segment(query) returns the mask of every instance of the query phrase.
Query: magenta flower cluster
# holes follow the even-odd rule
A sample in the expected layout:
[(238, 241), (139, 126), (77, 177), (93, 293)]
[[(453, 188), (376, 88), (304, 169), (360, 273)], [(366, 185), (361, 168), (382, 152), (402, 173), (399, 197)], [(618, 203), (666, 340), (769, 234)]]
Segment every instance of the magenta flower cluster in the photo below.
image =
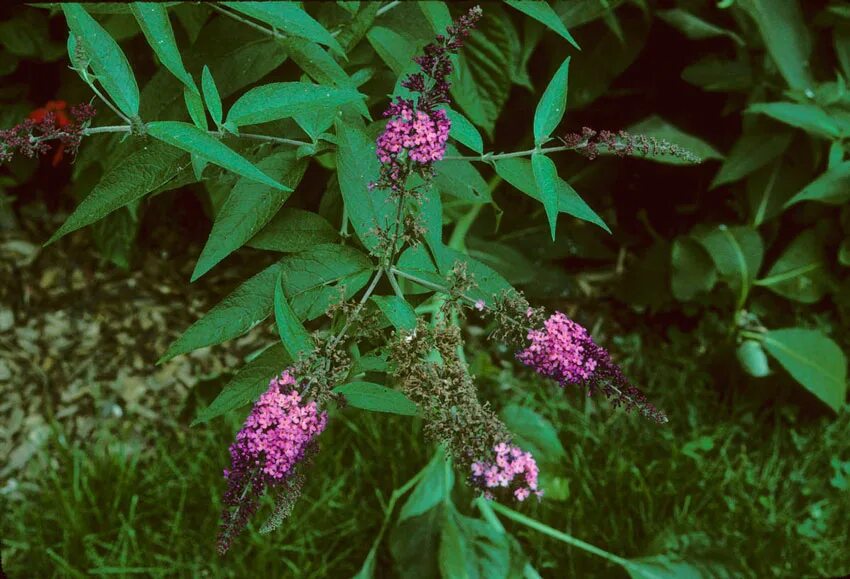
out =
[(302, 405), (301, 395), (293, 387), (297, 383), (290, 373), (285, 371), (271, 382), (269, 388), (258, 400), (230, 448), (233, 464), (253, 464), (270, 480), (278, 481), (286, 477), (304, 456), (307, 449), (313, 441), (326, 427), (327, 413), (319, 413), (315, 401)]
[(483, 490), (486, 498), (493, 499), (495, 490), (506, 489), (512, 492), (515, 499), (522, 502), (532, 494), (542, 498), (543, 491), (538, 489), (538, 467), (535, 460), (530, 453), (525, 451), (514, 445), (506, 443), (499, 443), (493, 449), (495, 456), (493, 461), (478, 461), (471, 464), (472, 483)]
[(399, 98), (396, 102), (392, 103), (384, 115), (392, 118), (377, 141), (377, 156), (384, 165), (394, 162), (404, 150), (412, 161), (422, 164), (428, 164), (441, 159), (444, 154), (451, 124), (444, 110), (438, 110), (430, 114), (414, 108), (412, 101)]
[(546, 377), (553, 378), (562, 385), (585, 383), (591, 379), (599, 362), (594, 356), (596, 349), (592, 339), (585, 328), (571, 320), (561, 312), (556, 312), (545, 321), (543, 329), (533, 329), (528, 332), (529, 346), (517, 354), (517, 359)]
[(268, 490), (274, 488), (287, 489), (298, 465), (315, 446), (315, 440), (327, 425), (327, 414), (319, 411), (314, 400), (305, 404), (296, 388), (297, 381), (290, 371), (284, 371), (280, 376), (272, 379), (266, 392), (259, 398), (230, 448), (231, 468), (223, 471), (228, 484), (223, 499), (224, 509), (218, 547), (220, 554), (227, 551), (233, 539), (245, 526), (258, 507), (260, 497)]
[(543, 376), (556, 380), (561, 386), (576, 385), (586, 386), (590, 395), (599, 387), (613, 402), (614, 406), (622, 405), (629, 409), (637, 409), (644, 416), (659, 423), (667, 423), (667, 418), (664, 413), (651, 404), (640, 390), (630, 383), (618, 365), (614, 363), (606, 350), (595, 343), (587, 330), (560, 312), (556, 312), (545, 321), (543, 329), (530, 329), (527, 334), (528, 346), (516, 354), (517, 359)]

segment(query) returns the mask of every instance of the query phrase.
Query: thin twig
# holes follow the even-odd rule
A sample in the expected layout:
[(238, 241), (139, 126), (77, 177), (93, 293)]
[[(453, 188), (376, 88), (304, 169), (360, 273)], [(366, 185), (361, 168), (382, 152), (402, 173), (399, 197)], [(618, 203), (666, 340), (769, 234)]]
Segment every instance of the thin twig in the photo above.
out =
[(384, 272), (384, 268), (377, 269), (377, 271), (370, 285), (364, 293), (355, 309), (349, 317), (340, 332), (333, 338), (329, 344), (329, 349), (333, 349), (341, 340), (350, 326), (358, 317), (366, 302), (374, 291)]

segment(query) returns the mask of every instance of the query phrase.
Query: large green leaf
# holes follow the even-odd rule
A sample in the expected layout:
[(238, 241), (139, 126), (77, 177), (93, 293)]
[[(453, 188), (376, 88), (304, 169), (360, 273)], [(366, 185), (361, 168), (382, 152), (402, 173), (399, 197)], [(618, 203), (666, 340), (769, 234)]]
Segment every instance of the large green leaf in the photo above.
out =
[(311, 353), (315, 348), (309, 333), (305, 329), (287, 301), (281, 272), (276, 281), (274, 293), (274, 306), (275, 318), (281, 342), (288, 354), (293, 360), (297, 360), (303, 356)]
[(138, 199), (160, 187), (175, 177), (187, 160), (186, 154), (176, 148), (156, 141), (136, 150), (105, 173), (96, 187), (87, 195), (63, 224), (53, 235), (47, 243), (52, 243), (67, 234), (101, 219), (112, 212)]
[(790, 87), (802, 92), (814, 86), (809, 64), (812, 42), (797, 0), (740, 0), (739, 5), (748, 11), (755, 20), (771, 58)]
[(820, 300), (830, 287), (825, 266), (825, 255), (822, 240), (813, 227), (803, 232), (791, 243), (763, 278), (755, 281), (756, 285), (765, 287), (787, 298), (806, 303), (814, 303)]
[(334, 244), (323, 244), (289, 256), (281, 261), (286, 296), (299, 319), (313, 319), (325, 313), (328, 307), (342, 298), (349, 298), (366, 284), (373, 270), (372, 263), (365, 255), (353, 248)]
[[(495, 168), (498, 175), (515, 188), (532, 198), (542, 202), (542, 197), (537, 186), (532, 165), (529, 160), (521, 158), (508, 158), (495, 161)], [(559, 212), (566, 213), (595, 224), (610, 233), (610, 230), (603, 220), (588, 206), (568, 183), (559, 177), (556, 182)]]
[(741, 37), (734, 33), (705, 20), (685, 9), (677, 8), (678, 9), (660, 10), (655, 13), (665, 22), (677, 29), (690, 39), (697, 40), (719, 37), (725, 36), (735, 41), (739, 46), (744, 46), (744, 41)]
[(348, 123), (337, 121), (336, 126), (338, 145), (336, 161), (340, 189), (350, 221), (362, 243), (371, 250), (376, 248), (380, 240), (373, 230), (377, 227), (386, 232), (394, 218), (394, 207), (385, 191), (378, 189), (369, 189), (368, 184), (378, 179), (379, 164), (375, 152), (375, 143), (360, 129)]
[(531, 17), (545, 25), (546, 27), (560, 35), (576, 48), (580, 50), (580, 47), (571, 35), (558, 15), (546, 1), (530, 0), (505, 0), (505, 3)]
[[(129, 207), (125, 206), (116, 211), (111, 213), (101, 220), (94, 223), (91, 230), (97, 249), (101, 256), (124, 270), (128, 270), (134, 242), (138, 233), (139, 223), (135, 208), (131, 211)], [(129, 205), (132, 207), (138, 203)]]
[(211, 72), (208, 66), (204, 65), (202, 72), (202, 86), (204, 98), (211, 115), (217, 127), (221, 127), (223, 120), (223, 113), (221, 97)]
[(270, 347), (253, 360), (244, 365), (226, 385), (210, 405), (199, 412), (191, 426), (203, 423), (253, 402), (268, 389), (270, 380), (277, 375), (292, 362), (282, 345), (278, 343)]
[(480, 134), (468, 119), (461, 114), (449, 108), (446, 108), (446, 113), (451, 123), (450, 133), (450, 137), (456, 140), (479, 154), (483, 154), (483, 142)]
[(454, 485), (454, 473), (447, 463), (443, 450), (438, 450), (428, 465), (424, 474), (401, 509), (398, 519), (399, 523), (422, 514), (430, 510), (447, 499)]
[(557, 169), (553, 161), (544, 155), (539, 153), (533, 153), (531, 161), (535, 183), (547, 216), (552, 240), (554, 241), (556, 237), (557, 218), (559, 210), (558, 192), (560, 177), (558, 176)]
[(247, 245), (254, 248), (288, 253), (303, 251), (316, 245), (336, 242), (339, 238), (338, 234), (328, 222), (318, 214), (300, 209), (288, 208), (282, 208), (269, 222), (266, 226), (249, 240)]
[(529, 408), (513, 404), (504, 408), (500, 414), (506, 425), (515, 436), (517, 444), (525, 450), (532, 453), (537, 461), (555, 463), (567, 457), (566, 451), (558, 437), (557, 431), (549, 420)]
[(131, 10), (148, 42), (163, 65), (194, 94), (199, 95), (198, 87), (184, 66), (182, 59), (167, 12), (163, 4), (146, 2), (132, 2)]
[(275, 283), (281, 270), (281, 265), (276, 263), (244, 282), (190, 327), (176, 340), (169, 347), (158, 363), (164, 362), (181, 354), (187, 353), (208, 346), (215, 345), (244, 334), (269, 316), (273, 309)]
[(837, 205), (843, 204), (850, 199), (850, 160), (834, 166), (818, 177), (790, 199), (785, 205), (785, 208), (802, 201), (815, 201)]
[[(534, 142), (539, 145), (546, 141), (561, 122), (566, 109), (567, 98), (570, 57), (567, 57), (552, 78), (536, 107), (533, 124)], [(527, 2), (522, 2), (518, 5), (525, 5)]]
[(445, 509), (439, 555), (440, 565), (443, 577), (466, 577), (470, 579), (508, 579), (515, 576), (511, 567), (511, 547), (508, 537), (503, 530), (497, 529), (481, 520), (461, 515), (454, 507)]
[(99, 81), (121, 111), (132, 118), (139, 114), (139, 89), (134, 75), (125, 55), (117, 43), (98, 22), (93, 19), (79, 3), (63, 3), (61, 6), (72, 34), (76, 35), (81, 42), (91, 66)]
[(764, 337), (764, 347), (791, 375), (796, 380), (836, 412), (844, 405), (847, 387), (846, 372), (846, 359), (840, 348), (829, 338), (818, 331), (799, 328), (790, 328), (768, 331)]
[(763, 241), (756, 230), (745, 226), (731, 227), (721, 225), (703, 234), (693, 234), (709, 253), (714, 261), (718, 271), (723, 278), (738, 294), (738, 308), (743, 306), (750, 289), (761, 265), (764, 253)]
[(359, 381), (346, 384), (336, 387), (333, 391), (344, 396), (348, 405), (365, 410), (411, 416), (415, 416), (419, 413), (417, 406), (399, 391), (377, 384)]
[(266, 157), (257, 164), (258, 169), (273, 179), (286, 185), (286, 190), (280, 190), (244, 177), (238, 181), (217, 213), (209, 238), (198, 260), (192, 276), (192, 282), (207, 272), (224, 258), (247, 242), (265, 226), (276, 214), (300, 181), (308, 164), (306, 159), (296, 160), (294, 151), (284, 151)]
[(664, 154), (655, 155), (651, 154), (643, 157), (657, 162), (678, 165), (685, 165), (694, 164), (707, 159), (723, 159), (723, 155), (706, 142), (685, 132), (658, 116), (653, 115), (627, 128), (629, 132), (667, 141), (696, 155), (699, 159), (691, 160), (676, 156)]
[(147, 131), (149, 135), (173, 146), (191, 153), (207, 161), (220, 166), (237, 174), (283, 191), (292, 191), (261, 171), (249, 161), (206, 132), (191, 124), (174, 121), (156, 121), (147, 124)]
[(246, 125), (263, 123), (282, 119), (309, 112), (317, 108), (335, 108), (365, 97), (354, 89), (346, 87), (340, 88), (301, 82), (282, 82), (269, 84), (251, 89), (236, 101), (228, 112), (226, 124), (238, 127)]
[(397, 296), (372, 296), (372, 300), (378, 307), (390, 323), (399, 330), (413, 330), (416, 326), (417, 320), (416, 315), (411, 305), (403, 299)]
[[(445, 160), (435, 164), (435, 176), (434, 181), (440, 191), (462, 200), (477, 203), (485, 203), (492, 200), (489, 187), (479, 172), (468, 160)], [(449, 144), (446, 149), (448, 155), (458, 155), (459, 153), (453, 145)]]
[(760, 125), (746, 130), (731, 149), (711, 185), (712, 188), (736, 181), (752, 173), (783, 154), (790, 144), (792, 136), (791, 132), (779, 133), (773, 128)]
[(788, 125), (802, 129), (813, 135), (828, 139), (838, 139), (843, 134), (842, 126), (837, 117), (833, 116), (814, 104), (805, 104), (786, 102), (777, 102), (773, 103), (759, 103), (750, 105), (745, 112), (766, 115)]
[(223, 2), (224, 5), (264, 22), (291, 35), (319, 43), (329, 47), (341, 56), (345, 57), (345, 52), (334, 37), (317, 21), (295, 2)]
[(467, 40), (460, 55), (459, 74), (453, 75), (451, 93), (455, 101), (472, 122), (483, 129), (491, 140), (496, 120), (500, 115), (503, 107), (507, 100), (510, 87), (512, 83), (511, 68), (515, 46), (511, 41), (517, 34), (510, 19), (494, 5), (487, 7), (476, 29)]
[(392, 29), (380, 26), (376, 26), (371, 28), (367, 34), (367, 38), (372, 46), (381, 58), (398, 77), (417, 66), (412, 60), (417, 51), (416, 45), (408, 39)]
[(674, 297), (681, 301), (688, 301), (700, 294), (712, 290), (717, 278), (717, 272), (712, 257), (702, 245), (690, 237), (681, 237), (673, 242), (671, 250), (671, 288)]

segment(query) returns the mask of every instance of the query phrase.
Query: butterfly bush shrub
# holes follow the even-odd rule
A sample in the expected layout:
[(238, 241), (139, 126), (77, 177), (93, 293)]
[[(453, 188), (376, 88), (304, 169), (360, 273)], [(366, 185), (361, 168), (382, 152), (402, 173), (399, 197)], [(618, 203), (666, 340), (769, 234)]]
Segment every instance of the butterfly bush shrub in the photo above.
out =
[[(602, 393), (612, 404), (641, 414), (652, 428), (669, 420), (628, 378), (587, 329), (562, 312), (535, 307), (501, 275), (456, 243), (501, 180), (542, 204), (548, 234), (554, 241), (562, 212), (609, 230), (606, 224), (559, 175), (554, 153), (573, 152), (591, 160), (600, 155), (671, 157), (691, 164), (699, 159), (686, 148), (656, 136), (584, 128), (577, 133), (559, 131), (566, 108), (570, 56), (559, 66), (535, 108), (532, 149), (503, 153), (485, 152), (477, 125), (492, 134), (492, 116), (470, 94), (476, 71), (464, 51), (492, 10), (498, 19), (508, 17), (499, 4), (450, 9), (443, 3), (340, 3), (324, 25), (296, 3), (244, 3), (180, 6), (181, 22), (194, 9), (215, 20), (195, 32), (194, 46), (231, 41), (242, 53), (246, 36), (263, 38), (264, 58), (252, 68), (219, 60), (212, 66), (178, 46), (167, 5), (140, 3), (127, 5), (161, 66), (141, 92), (126, 54), (97, 19), (97, 5), (61, 4), (69, 29), (67, 50), (71, 66), (91, 90), (93, 101), (70, 108), (53, 102), (0, 135), (0, 157), (54, 153), (54, 161), (77, 153), (82, 140), (104, 139), (84, 147), (75, 172), (98, 166), (97, 152), (116, 147), (119, 160), (99, 167), (103, 175), (49, 242), (135, 206), (145, 197), (195, 182), (204, 182), (215, 215), (212, 230), (191, 278), (197, 280), (242, 246), (284, 253), (283, 257), (244, 282), (172, 344), (161, 361), (240, 336), (272, 315), (281, 339), (247, 363), (196, 420), (196, 424), (254, 404), (230, 448), (231, 462), (224, 471), (224, 509), (217, 548), (223, 555), (270, 495), (276, 504), (261, 530), (272, 531), (290, 512), (312, 474), (307, 469), (337, 406), (422, 417), (425, 433), (468, 486), (485, 499), (515, 503), (546, 498), (536, 457), (520, 446), (478, 389), (465, 361), (462, 325), (469, 315), (488, 321), (491, 339), (510, 345), (518, 362), (570, 392)], [(392, 10), (419, 10), (433, 28), (432, 41), (417, 47), (379, 22)], [(284, 206), (310, 167), (331, 174), (318, 213)], [(377, 71), (359, 65), (364, 49), (377, 51), (397, 80), (391, 98), (358, 91)], [(507, 2), (520, 16), (552, 30), (568, 46), (576, 42), (547, 3)], [(444, 200), (469, 209), (447, 244), (443, 238)], [(300, 78), (255, 84), (278, 70), (287, 58), (304, 73)], [(477, 168), (495, 175), (488, 185)], [(372, 111), (381, 109), (381, 120), (372, 121)], [(477, 154), (461, 155), (458, 144)]]

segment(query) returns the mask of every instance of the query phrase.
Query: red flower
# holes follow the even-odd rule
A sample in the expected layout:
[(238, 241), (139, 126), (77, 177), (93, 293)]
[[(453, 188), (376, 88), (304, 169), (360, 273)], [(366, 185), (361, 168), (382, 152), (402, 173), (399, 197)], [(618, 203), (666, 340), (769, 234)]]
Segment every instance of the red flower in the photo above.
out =
[[(54, 122), (60, 129), (73, 124), (65, 112), (67, 105), (65, 101), (60, 100), (58, 101), (48, 101), (46, 105), (31, 112), (28, 118), (38, 123), (42, 123), (50, 112), (53, 114)], [(64, 143), (60, 142), (56, 149), (51, 163), (53, 167), (58, 166), (62, 159), (64, 154)]]

